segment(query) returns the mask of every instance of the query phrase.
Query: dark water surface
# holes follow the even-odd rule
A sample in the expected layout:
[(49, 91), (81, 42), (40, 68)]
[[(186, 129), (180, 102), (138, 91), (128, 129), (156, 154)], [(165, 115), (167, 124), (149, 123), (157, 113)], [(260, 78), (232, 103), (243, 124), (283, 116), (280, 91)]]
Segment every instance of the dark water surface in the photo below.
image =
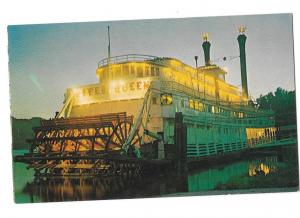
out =
[[(16, 203), (37, 202), (63, 201), (82, 200), (111, 199), (134, 198), (169, 196), (196, 195), (219, 194), (238, 193), (261, 192), (292, 191), (298, 190), (298, 160), (296, 146), (286, 148), (266, 151), (255, 154), (242, 161), (238, 161), (223, 165), (207, 168), (203, 167), (186, 175), (175, 175), (154, 176), (150, 178), (134, 177), (112, 178), (97, 178), (93, 177), (73, 178), (53, 178), (42, 180), (38, 183), (34, 181), (33, 171), (26, 169), (26, 165), (21, 163), (13, 163), (15, 199)], [(21, 154), (25, 151), (19, 150), (14, 150), (13, 155)]]

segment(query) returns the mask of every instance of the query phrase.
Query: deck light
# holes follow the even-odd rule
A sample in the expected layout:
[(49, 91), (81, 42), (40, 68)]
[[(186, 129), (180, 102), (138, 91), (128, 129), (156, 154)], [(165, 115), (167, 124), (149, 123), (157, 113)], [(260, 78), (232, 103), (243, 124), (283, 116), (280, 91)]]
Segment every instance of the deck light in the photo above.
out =
[(173, 101), (172, 94), (162, 94), (161, 97), (161, 104), (164, 105), (171, 105)]

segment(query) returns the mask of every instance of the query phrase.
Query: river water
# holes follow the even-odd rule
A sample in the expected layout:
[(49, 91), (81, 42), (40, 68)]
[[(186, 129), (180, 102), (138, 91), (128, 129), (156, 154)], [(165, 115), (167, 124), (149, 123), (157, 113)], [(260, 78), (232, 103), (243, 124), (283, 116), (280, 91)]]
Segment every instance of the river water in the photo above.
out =
[[(296, 146), (292, 146), (285, 148), (265, 151), (252, 155), (241, 161), (233, 161), (224, 165), (220, 165), (208, 168), (203, 167), (187, 174), (178, 176), (173, 174), (149, 177), (145, 178), (140, 177), (104, 178), (87, 177), (81, 178), (57, 178), (45, 179), (38, 182), (34, 181), (33, 171), (26, 169), (26, 165), (21, 163), (13, 163), (15, 203), (41, 202), (87, 200), (114, 199), (154, 197), (174, 196), (201, 195), (239, 193), (264, 192), (293, 191), (298, 190), (299, 179), (298, 172), (298, 159)], [(26, 151), (21, 150), (14, 150), (13, 155), (23, 154)]]

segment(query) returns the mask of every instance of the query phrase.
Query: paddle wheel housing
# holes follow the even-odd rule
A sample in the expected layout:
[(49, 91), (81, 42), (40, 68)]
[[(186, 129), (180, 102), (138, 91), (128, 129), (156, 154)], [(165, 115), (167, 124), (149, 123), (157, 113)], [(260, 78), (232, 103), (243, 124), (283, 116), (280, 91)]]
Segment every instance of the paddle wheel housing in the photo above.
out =
[[(39, 154), (59, 153), (76, 152), (82, 153), (86, 152), (109, 151), (120, 151), (130, 132), (133, 124), (133, 116), (126, 116), (125, 112), (121, 113), (107, 114), (103, 115), (74, 118), (56, 118), (48, 120), (41, 120), (41, 127), (34, 127), (35, 139), (28, 140), (32, 145), (32, 151)], [(141, 143), (141, 138), (137, 129), (131, 144), (131, 145), (140, 149)]]
[[(96, 174), (105, 174), (116, 173), (117, 168), (120, 172), (123, 166), (121, 166), (107, 157), (119, 156), (122, 152), (122, 146), (132, 131), (133, 121), (133, 116), (127, 116), (125, 112), (117, 113), (94, 116), (90, 116), (77, 118), (57, 118), (46, 120), (41, 120), (41, 126), (34, 128), (35, 138), (27, 141), (31, 143), (31, 149), (28, 160), (29, 166), (35, 169), (38, 174), (53, 174), (58, 175), (81, 174), (94, 172)], [(134, 131), (127, 155), (134, 155), (133, 150), (141, 148), (141, 138), (138, 126)]]

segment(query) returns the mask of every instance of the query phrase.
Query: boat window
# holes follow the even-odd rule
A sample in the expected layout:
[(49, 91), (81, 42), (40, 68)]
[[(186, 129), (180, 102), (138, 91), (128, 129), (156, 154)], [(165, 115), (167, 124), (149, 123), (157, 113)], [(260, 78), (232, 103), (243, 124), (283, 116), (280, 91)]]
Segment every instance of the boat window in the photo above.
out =
[(156, 105), (157, 103), (157, 98), (156, 97), (152, 97), (152, 104)]
[(214, 107), (210, 105), (208, 105), (208, 112), (213, 113), (214, 111)]
[(189, 107), (192, 109), (194, 109), (194, 103), (193, 99), (190, 99), (189, 102)]
[(131, 75), (133, 75), (134, 77), (135, 73), (135, 69), (134, 65), (131, 65)]
[(160, 70), (158, 66), (156, 69), (156, 76), (160, 76)]
[(142, 66), (138, 66), (137, 69), (137, 77), (143, 77), (143, 70)]
[(89, 88), (88, 91), (89, 96), (92, 96), (94, 93), (94, 88)]
[(151, 76), (155, 76), (155, 72), (154, 67), (151, 67)]
[(100, 93), (100, 89), (101, 88), (97, 87), (95, 89), (95, 95), (99, 95)]
[(88, 90), (89, 89), (85, 88), (83, 90), (83, 96), (88, 96)]
[(119, 78), (121, 73), (121, 67), (115, 67), (114, 72), (114, 76), (115, 78)]
[(201, 102), (199, 102), (199, 111), (202, 112), (204, 111), (204, 104)]
[(122, 69), (123, 75), (124, 76), (128, 76), (129, 74), (129, 66), (127, 65), (123, 65)]
[(161, 97), (161, 104), (164, 105), (168, 105), (172, 104), (173, 100), (172, 98), (172, 94), (162, 94)]
[(220, 108), (215, 106), (214, 109), (214, 113), (219, 113), (220, 112)]
[(195, 110), (199, 110), (199, 102), (195, 100), (194, 103), (194, 108)]
[(181, 98), (181, 107), (184, 108), (184, 100), (185, 99)]
[(145, 68), (145, 76), (149, 76), (149, 67), (147, 65)]
[(101, 79), (104, 80), (106, 79), (107, 72), (105, 70), (104, 73), (103, 71), (101, 75), (100, 73), (100, 81)]

